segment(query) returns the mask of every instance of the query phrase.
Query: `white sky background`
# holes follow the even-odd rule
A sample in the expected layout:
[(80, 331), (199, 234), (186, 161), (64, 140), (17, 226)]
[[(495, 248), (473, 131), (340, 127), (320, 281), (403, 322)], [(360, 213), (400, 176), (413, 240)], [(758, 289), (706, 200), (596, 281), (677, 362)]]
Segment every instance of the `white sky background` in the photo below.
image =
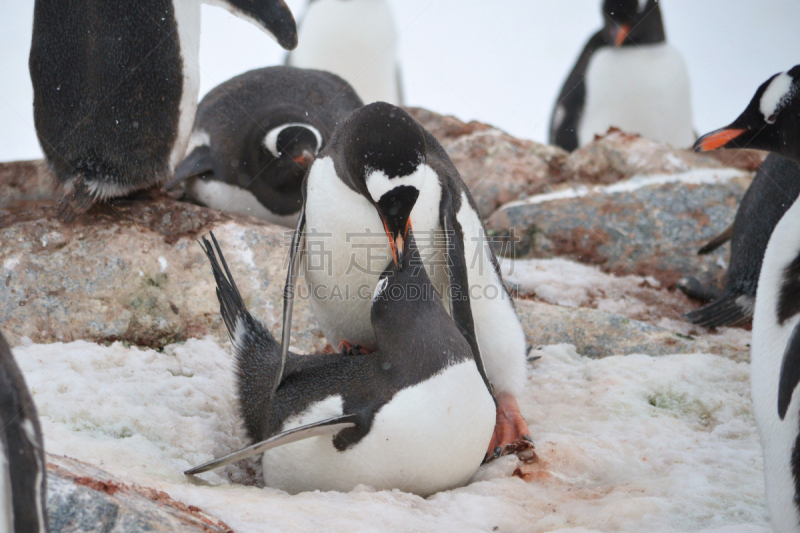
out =
[[(600, 0), (391, 0), (401, 37), (400, 55), (407, 104), (493, 124), (515, 135), (544, 142), (552, 103), (587, 38), (601, 26)], [(772, 74), (800, 63), (800, 2), (793, 0), (665, 0), (661, 2), (669, 41), (682, 52), (690, 72), (696, 128), (700, 134), (729, 123), (742, 110), (760, 83)], [(0, 5), (0, 161), (42, 157), (33, 128), (32, 91), (27, 67), (34, 0), (4, 0)], [(218, 8), (204, 6), (200, 58), (202, 74), (201, 97), (215, 85), (249, 69), (281, 63), (285, 53), (260, 30)], [(306, 0), (286, 0), (297, 17), (301, 16)]]

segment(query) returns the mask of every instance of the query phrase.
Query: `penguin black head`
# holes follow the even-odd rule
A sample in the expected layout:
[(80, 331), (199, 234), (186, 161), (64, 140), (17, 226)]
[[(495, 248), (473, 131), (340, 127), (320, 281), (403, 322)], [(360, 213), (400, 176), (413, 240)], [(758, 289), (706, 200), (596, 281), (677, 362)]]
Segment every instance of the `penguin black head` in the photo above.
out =
[(247, 19), (259, 27), (278, 42), (281, 47), (288, 50), (296, 48), (298, 41), (296, 23), (290, 10), (284, 0), (224, 0), (216, 4), (232, 12), (239, 17)]
[(800, 133), (800, 64), (790, 70), (773, 76), (759, 87), (750, 103), (741, 115), (729, 125), (704, 135), (695, 142), (694, 150), (699, 152), (722, 148), (749, 148), (767, 150), (800, 162), (800, 142), (797, 137)]
[[(280, 191), (287, 187), (299, 188), (305, 173), (314, 161), (323, 144), (323, 136), (317, 128), (310, 124), (299, 122), (287, 122), (270, 129), (264, 136), (258, 148), (262, 153), (261, 169), (269, 167), (269, 174), (273, 177), (269, 187)], [(257, 179), (252, 183), (257, 187)]]
[(396, 328), (396, 316), (408, 313), (414, 313), (413, 308), (421, 301), (439, 300), (422, 263), (420, 255), (411, 230), (404, 241), (404, 248), (401, 262), (397, 264), (390, 262), (386, 269), (381, 275), (373, 293), (371, 315), (373, 327), (378, 328), (387, 316), (394, 315), (389, 321)]
[(602, 8), (605, 24), (603, 32), (608, 43), (617, 46), (624, 46), (659, 43), (665, 40), (662, 18), (658, 4), (658, 0), (604, 0)]
[(353, 186), (374, 205), (383, 222), (393, 253), (395, 263), (398, 267), (403, 261), (404, 242), (410, 228), (410, 214), (420, 194), (425, 179), (438, 179), (426, 165), (426, 147), (424, 134), (420, 125), (403, 109), (384, 102), (378, 102), (363, 107), (351, 114), (344, 129), (344, 153), (348, 176)]

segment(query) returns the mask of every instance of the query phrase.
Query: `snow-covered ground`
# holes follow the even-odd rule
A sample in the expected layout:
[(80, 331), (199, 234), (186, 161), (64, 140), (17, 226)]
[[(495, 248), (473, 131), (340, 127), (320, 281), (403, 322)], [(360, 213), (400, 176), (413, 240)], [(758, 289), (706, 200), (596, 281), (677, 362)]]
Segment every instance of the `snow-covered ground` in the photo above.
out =
[(566, 531), (697, 531), (754, 532), (767, 530), (762, 464), (749, 393), (749, 366), (716, 356), (697, 354), (656, 357), (633, 355), (593, 360), (579, 356), (570, 345), (548, 346), (536, 352), (543, 357), (529, 365), (526, 389), (519, 403), (535, 437), (540, 463), (522, 467), (514, 477), (517, 461), (509, 456), (480, 469), (471, 485), (424, 499), (397, 491), (376, 492), (365, 486), (350, 493), (304, 493), (293, 497), (277, 490), (240, 485), (229, 480), (251, 480), (253, 475), (232, 464), (222, 474), (211, 472), (194, 481), (180, 474), (185, 469), (246, 444), (236, 420), (230, 349), (207, 338), (170, 346), (160, 352), (115, 344), (107, 347), (81, 341), (65, 344), (19, 346), (13, 350), (37, 402), (48, 451), (81, 459), (105, 469), (125, 480), (164, 490), (176, 499), (199, 507), (228, 523), (236, 532), (275, 531), (542, 531), (562, 528)]
[[(476, 119), (496, 125), (517, 136), (544, 142), (551, 107), (564, 79), (589, 35), (600, 27), (600, 0), (390, 0), (400, 33), (400, 57), (407, 103), (468, 120)], [(696, 130), (702, 133), (730, 122), (745, 106), (759, 84), (771, 74), (788, 68), (799, 62), (795, 52), (800, 46), (800, 3), (793, 0), (661, 0), (669, 41), (684, 55), (690, 75)], [(27, 63), (30, 43), (34, 0), (0, 1), (0, 161), (40, 157), (40, 151), (33, 128), (32, 95)], [(238, 73), (254, 68), (281, 63), (285, 53), (256, 28), (216, 7), (204, 6), (200, 57), (201, 95)], [(298, 19), (302, 15), (306, 0), (286, 0)]]

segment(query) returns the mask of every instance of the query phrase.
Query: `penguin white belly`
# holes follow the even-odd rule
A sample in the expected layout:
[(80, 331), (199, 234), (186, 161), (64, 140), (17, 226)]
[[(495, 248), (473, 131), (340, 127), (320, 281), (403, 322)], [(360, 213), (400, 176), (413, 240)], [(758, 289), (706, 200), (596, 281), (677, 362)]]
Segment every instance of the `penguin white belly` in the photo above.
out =
[(397, 76), (396, 53), (396, 30), (390, 7), (385, 0), (318, 0), (310, 4), (299, 28), (299, 45), (289, 56), (289, 64), (296, 67), (326, 70), (338, 75), (350, 83), (365, 104), (377, 101), (384, 101), (397, 105), (401, 104)]
[[(375, 349), (375, 338), (370, 319), (372, 296), (379, 277), (392, 258), (387, 235), (375, 208), (368, 200), (346, 186), (336, 174), (333, 161), (329, 156), (316, 160), (308, 175), (306, 205), (306, 245), (304, 262), (302, 268), (307, 286), (300, 294), (308, 295), (313, 311), (329, 342), (335, 347), (343, 340), (361, 345), (369, 349)], [(434, 286), (439, 290), (449, 283), (445, 269), (440, 266), (432, 269), (431, 262), (441, 263), (444, 253), (444, 243), (432, 242), (431, 234), (440, 228), (438, 214), (441, 192), (437, 174), (429, 167), (425, 167), (432, 178), (425, 180), (417, 202), (411, 213), (411, 222), (423, 262)]]
[(271, 223), (291, 228), (296, 227), (299, 212), (291, 215), (278, 215), (266, 209), (250, 191), (219, 181), (214, 180), (192, 179), (187, 186), (186, 193), (188, 197), (214, 209), (253, 216)]
[(173, 173), (184, 157), (192, 130), (197, 108), (200, 82), (199, 55), (201, 23), (201, 3), (197, 0), (173, 0), (183, 65), (183, 84), (178, 127), (170, 156), (170, 172)]
[(777, 309), (785, 267), (794, 259), (800, 250), (800, 234), (796, 231), (800, 224), (800, 202), (795, 202), (776, 226), (765, 253), (757, 292), (753, 325), (751, 364), (751, 383), (755, 414), (763, 452), (767, 498), (773, 529), (779, 532), (800, 530), (800, 514), (794, 501), (795, 483), (792, 473), (792, 455), (800, 429), (800, 392), (796, 389), (783, 421), (778, 415), (778, 396), (780, 375), (785, 349), (795, 327), (800, 320), (800, 316), (793, 317), (781, 326), (777, 321)]
[(690, 147), (695, 139), (693, 128), (690, 91), (688, 73), (680, 54), (668, 44), (611, 48), (602, 48), (594, 54), (587, 69), (586, 80), (586, 99), (578, 130), (580, 146), (586, 145), (597, 135), (605, 134), (610, 126), (617, 127), (627, 132), (639, 134), (646, 138), (681, 148)]
[[(263, 457), (265, 485), (294, 493), (316, 490), (349, 491), (361, 483), (379, 490), (399, 489), (424, 496), (465, 484), (478, 469), (488, 446), (495, 423), (495, 408), (494, 403), (473, 361), (468, 359), (447, 368), (425, 381), (400, 391), (376, 413), (370, 432), (355, 445), (341, 452), (334, 448), (331, 436), (316, 437), (270, 450)], [(342, 414), (342, 397), (334, 396), (312, 406), (304, 413), (286, 422), (283, 430)]]

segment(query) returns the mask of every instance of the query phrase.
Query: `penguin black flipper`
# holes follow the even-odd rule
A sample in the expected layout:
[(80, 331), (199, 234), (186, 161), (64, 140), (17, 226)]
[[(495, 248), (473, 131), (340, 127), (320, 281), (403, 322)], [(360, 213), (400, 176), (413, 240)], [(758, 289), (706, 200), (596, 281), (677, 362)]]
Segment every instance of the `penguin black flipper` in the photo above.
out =
[(356, 427), (358, 415), (349, 414), (294, 428), (286, 431), (233, 453), (198, 466), (184, 472), (185, 475), (194, 475), (206, 472), (262, 453), (273, 448), (314, 437), (337, 433), (343, 430)]
[(558, 146), (567, 151), (573, 151), (579, 147), (578, 130), (581, 116), (585, 103), (586, 95), (585, 74), (592, 56), (599, 48), (607, 44), (603, 31), (599, 31), (591, 37), (585, 46), (579, 58), (564, 84), (560, 92), (552, 114), (549, 130), (549, 144)]
[(209, 173), (213, 173), (213, 157), (210, 146), (199, 146), (192, 151), (189, 155), (185, 157), (176, 170), (174, 176), (168, 183), (163, 186), (163, 191), (168, 191), (188, 179), (194, 177), (198, 177)]
[(0, 432), (0, 494), (5, 496), (5, 501), (0, 501), (0, 531), (31, 532), (47, 531), (46, 490), (46, 462), (41, 429), (35, 405), (26, 385), (24, 378), (5, 339), (0, 334), (0, 421), (2, 425)]
[(735, 326), (752, 319), (754, 300), (751, 296), (727, 289), (718, 299), (702, 307), (683, 315), (689, 322), (708, 328), (715, 328), (723, 326)]
[[(291, 329), (294, 295), (299, 270), (303, 255), (305, 235), (304, 237), (305, 223), (305, 201), (304, 201), (299, 215), (296, 229), (293, 235), (290, 250), (289, 262), (283, 296), (283, 314), (281, 340), (282, 344), (281, 351), (281, 374), (285, 367), (285, 363), (288, 353), (291, 337)], [(305, 199), (306, 181), (304, 181), (303, 188), (303, 195)], [(274, 385), (273, 392), (277, 387), (280, 382), (276, 381)]]
[(794, 391), (800, 381), (800, 322), (795, 327), (789, 342), (787, 344), (782, 363), (780, 375), (778, 398), (778, 413), (782, 421), (785, 417), (786, 413), (791, 402)]
[(715, 237), (713, 238), (698, 250), (697, 255), (706, 255), (714, 251), (727, 242), (732, 238), (734, 230), (734, 223), (731, 223), (725, 230)]

